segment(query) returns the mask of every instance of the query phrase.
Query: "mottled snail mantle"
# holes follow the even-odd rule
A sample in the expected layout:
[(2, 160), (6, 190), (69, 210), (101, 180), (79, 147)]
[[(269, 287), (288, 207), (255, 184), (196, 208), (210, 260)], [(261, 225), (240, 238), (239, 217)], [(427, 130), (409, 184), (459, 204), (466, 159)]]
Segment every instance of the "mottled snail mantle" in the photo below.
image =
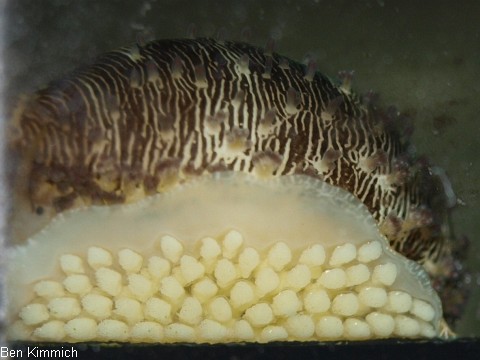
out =
[[(201, 39), (156, 41), (111, 52), (21, 102), (12, 125), (12, 152), (20, 161), (14, 183), (15, 197), (11, 230), (17, 247), (12, 254), (13, 277), (27, 286), (11, 291), (12, 338), (63, 341), (109, 340), (122, 341), (244, 341), (362, 339), (395, 336), (438, 336), (442, 308), (422, 268), (406, 258), (425, 265), (432, 276), (439, 276), (443, 259), (451, 258), (443, 205), (437, 201), (435, 183), (427, 168), (413, 160), (399, 126), (390, 116), (353, 96), (347, 83), (337, 85), (319, 73), (311, 63), (307, 67), (271, 52), (240, 43)], [(326, 203), (313, 204), (317, 196), (331, 198)]]

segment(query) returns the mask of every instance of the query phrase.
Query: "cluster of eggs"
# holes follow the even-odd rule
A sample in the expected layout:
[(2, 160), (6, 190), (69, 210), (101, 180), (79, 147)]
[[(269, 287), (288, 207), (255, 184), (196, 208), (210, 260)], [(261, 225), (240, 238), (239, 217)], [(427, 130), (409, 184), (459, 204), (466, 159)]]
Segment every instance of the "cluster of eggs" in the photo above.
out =
[(19, 311), (19, 319), (11, 328), (12, 337), (54, 341), (87, 341), (92, 340), (146, 342), (204, 342), (357, 339), (381, 338), (390, 336), (409, 337), (432, 337), (436, 335), (433, 322), (435, 315), (434, 308), (427, 302), (395, 288), (397, 269), (395, 263), (381, 260), (382, 246), (378, 241), (368, 241), (359, 245), (345, 243), (328, 250), (318, 242), (300, 250), (292, 249), (284, 242), (277, 242), (265, 251), (246, 246), (243, 237), (239, 232), (231, 230), (220, 241), (209, 236), (198, 241), (196, 254), (188, 254), (181, 242), (171, 236), (162, 236), (158, 243), (158, 254), (149, 255), (125, 248), (117, 252), (116, 260), (110, 251), (100, 247), (89, 247), (84, 258), (71, 254), (62, 255), (59, 262), (63, 274), (61, 279), (41, 280), (34, 285), (35, 299)]

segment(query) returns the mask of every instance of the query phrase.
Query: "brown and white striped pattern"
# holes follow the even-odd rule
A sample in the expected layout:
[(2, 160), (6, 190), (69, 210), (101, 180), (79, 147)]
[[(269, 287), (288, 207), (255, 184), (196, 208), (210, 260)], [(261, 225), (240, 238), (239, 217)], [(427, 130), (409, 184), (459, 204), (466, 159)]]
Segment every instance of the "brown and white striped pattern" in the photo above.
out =
[(413, 172), (411, 162), (405, 158), (406, 148), (397, 131), (382, 122), (379, 115), (341, 87), (308, 67), (247, 44), (200, 39), (157, 41), (109, 53), (90, 66), (83, 68), (37, 92), (27, 104), (16, 123), (21, 135), (16, 143), (22, 157), (27, 183), (17, 191), (24, 192), (34, 209), (53, 207), (58, 211), (84, 204), (131, 201), (207, 171), (229, 170), (255, 172), (260, 176), (277, 176), (296, 173), (307, 174), (348, 190), (364, 202), (396, 249), (417, 261), (436, 260), (443, 247), (443, 237), (436, 231), (439, 227), (429, 210), (431, 199), (426, 191), (425, 168)]

